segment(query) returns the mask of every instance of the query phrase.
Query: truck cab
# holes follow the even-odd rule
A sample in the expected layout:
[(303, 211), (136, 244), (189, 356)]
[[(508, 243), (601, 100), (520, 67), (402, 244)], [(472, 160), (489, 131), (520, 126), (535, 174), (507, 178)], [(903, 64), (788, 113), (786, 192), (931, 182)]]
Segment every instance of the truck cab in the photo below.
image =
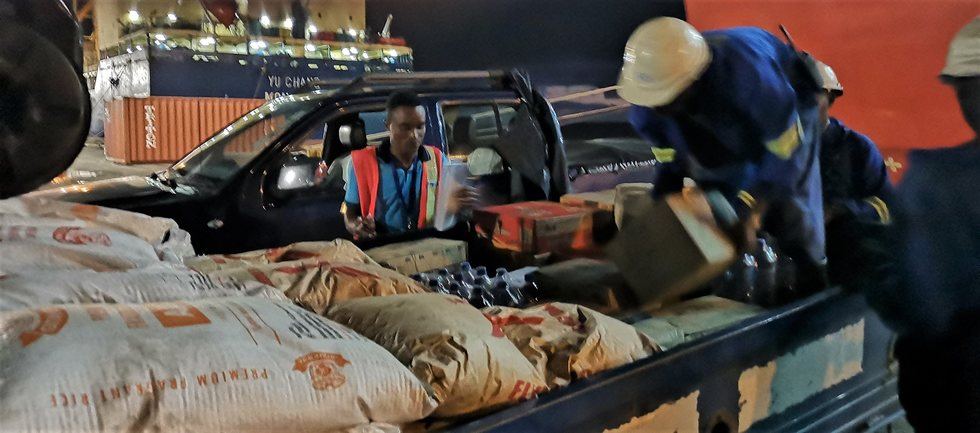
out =
[(314, 84), (299, 93), (272, 100), (224, 128), (165, 171), (146, 177), (127, 177), (38, 192), (33, 195), (90, 203), (172, 218), (191, 234), (198, 253), (228, 253), (272, 247), (296, 242), (348, 238), (340, 211), (344, 196), (349, 152), (380, 143), (386, 136), (384, 103), (390, 93), (406, 89), (418, 94), (426, 111), (425, 144), (439, 148), (453, 160), (465, 163), (472, 152), (486, 148), (500, 154), (505, 163), (479, 180), (494, 204), (530, 199), (556, 199), (569, 189), (561, 132), (551, 106), (534, 91), (521, 73), (479, 71), (403, 74), (369, 74), (333, 91)]

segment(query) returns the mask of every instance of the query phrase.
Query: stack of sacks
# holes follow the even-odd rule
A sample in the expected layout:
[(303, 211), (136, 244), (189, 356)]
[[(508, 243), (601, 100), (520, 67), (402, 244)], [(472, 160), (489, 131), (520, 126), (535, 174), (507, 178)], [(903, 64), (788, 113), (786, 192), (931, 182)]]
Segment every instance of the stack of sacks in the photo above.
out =
[(242, 282), (206, 276), (182, 265), (182, 258), (194, 255), (188, 233), (178, 228), (174, 221), (110, 208), (30, 198), (16, 198), (0, 201), (0, 311), (59, 304), (158, 302), (232, 296), (257, 296), (270, 299), (285, 300), (281, 292), (259, 282)]
[[(278, 288), (290, 299), (315, 312), (322, 314), (334, 303), (355, 298), (401, 294), (422, 293), (426, 290), (414, 280), (377, 264), (349, 241), (337, 240), (329, 242), (308, 242), (281, 248), (232, 255), (210, 256), (188, 259), (184, 262), (190, 267), (222, 280), (242, 282), (257, 282)], [(298, 258), (302, 260), (279, 261)]]
[(301, 242), (282, 247), (247, 252), (235, 254), (219, 254), (185, 258), (184, 263), (189, 267), (202, 272), (208, 272), (223, 269), (256, 265), (264, 265), (302, 260), (311, 260), (331, 262), (357, 263), (378, 265), (377, 263), (355, 245), (347, 240), (338, 239), (333, 241), (317, 242)]
[(364, 298), (339, 303), (329, 309), (328, 317), (351, 328), (386, 348), (432, 389), (439, 404), (434, 414), (437, 418), (476, 414), (534, 397), (541, 392), (567, 385), (570, 381), (633, 362), (658, 351), (657, 347), (650, 339), (627, 324), (584, 307), (571, 304), (551, 303), (525, 309), (490, 307), (481, 312), (456, 296), (430, 293), (418, 295), (399, 295), (380, 298)]
[(274, 431), (319, 432), (340, 430), (352, 432), (389, 431), (395, 426), (421, 419), (431, 414), (436, 405), (423, 384), (383, 348), (347, 328), (286, 302), (254, 298), (224, 298), (170, 303), (68, 305), (0, 312), (0, 418), (6, 431)]
[(482, 310), (490, 319), (524, 355), (546, 379), (550, 388), (567, 385), (570, 381), (633, 362), (657, 351), (655, 344), (647, 337), (627, 324), (582, 306), (562, 303), (548, 303), (523, 310), (504, 307), (490, 307)]
[(256, 296), (270, 299), (287, 300), (278, 289), (256, 282), (240, 282), (203, 275), (195, 271), (167, 264), (159, 265), (119, 272), (96, 272), (91, 270), (47, 271), (26, 275), (22, 274), (8, 275), (0, 279), (0, 311), (49, 305), (93, 303), (133, 303), (156, 302), (237, 296)]
[(544, 377), (507, 338), (503, 330), (466, 301), (454, 296), (432, 293), (363, 298), (339, 303), (330, 309), (328, 317), (349, 327), (379, 344), (393, 354), (419, 378), (431, 388), (439, 405), (433, 414), (438, 417), (450, 417), (476, 413), (531, 398), (547, 388)]
[(75, 270), (114, 271), (129, 270), (162, 263), (180, 264), (183, 257), (194, 255), (188, 233), (178, 228), (174, 221), (120, 210), (41, 199), (15, 198), (0, 201), (0, 274), (30, 274), (43, 270)]

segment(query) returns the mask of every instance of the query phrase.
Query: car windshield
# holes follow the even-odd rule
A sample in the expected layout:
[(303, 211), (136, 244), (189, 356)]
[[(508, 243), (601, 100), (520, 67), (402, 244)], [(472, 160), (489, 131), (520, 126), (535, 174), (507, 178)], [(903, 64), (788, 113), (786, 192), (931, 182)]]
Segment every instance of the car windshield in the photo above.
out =
[(174, 180), (179, 183), (202, 187), (219, 187), (229, 180), (292, 125), (319, 107), (321, 101), (328, 93), (316, 93), (305, 95), (295, 95), (279, 98), (269, 102), (247, 114), (221, 130), (172, 166), (170, 172), (178, 176)]

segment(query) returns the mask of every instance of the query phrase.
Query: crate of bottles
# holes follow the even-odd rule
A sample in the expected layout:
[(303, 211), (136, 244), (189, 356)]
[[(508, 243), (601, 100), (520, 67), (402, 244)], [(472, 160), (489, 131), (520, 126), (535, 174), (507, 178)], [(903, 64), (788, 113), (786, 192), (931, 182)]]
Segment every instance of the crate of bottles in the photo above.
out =
[(473, 267), (468, 261), (459, 264), (427, 272), (418, 273), (411, 276), (430, 291), (458, 296), (469, 301), (475, 308), (483, 308), (493, 306), (502, 306), (522, 308), (535, 303), (537, 291), (534, 279), (535, 267), (527, 267), (511, 271), (504, 268), (498, 268), (492, 273), (484, 266)]

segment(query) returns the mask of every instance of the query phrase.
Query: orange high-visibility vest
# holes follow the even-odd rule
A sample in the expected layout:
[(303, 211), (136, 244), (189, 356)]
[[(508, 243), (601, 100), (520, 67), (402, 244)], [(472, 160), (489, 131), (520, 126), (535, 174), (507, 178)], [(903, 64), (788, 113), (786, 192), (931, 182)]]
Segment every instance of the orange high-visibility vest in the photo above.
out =
[[(380, 182), (380, 173), (376, 147), (369, 147), (351, 152), (352, 163), (354, 168), (360, 202), (361, 215), (374, 217), (378, 198), (378, 189)], [(428, 161), (424, 161), (422, 169), (421, 190), (419, 194), (419, 203), (418, 228), (422, 228), (433, 224), (435, 216), (435, 207), (437, 187), (442, 167), (442, 154), (439, 149), (425, 144), (423, 148), (428, 152)]]

